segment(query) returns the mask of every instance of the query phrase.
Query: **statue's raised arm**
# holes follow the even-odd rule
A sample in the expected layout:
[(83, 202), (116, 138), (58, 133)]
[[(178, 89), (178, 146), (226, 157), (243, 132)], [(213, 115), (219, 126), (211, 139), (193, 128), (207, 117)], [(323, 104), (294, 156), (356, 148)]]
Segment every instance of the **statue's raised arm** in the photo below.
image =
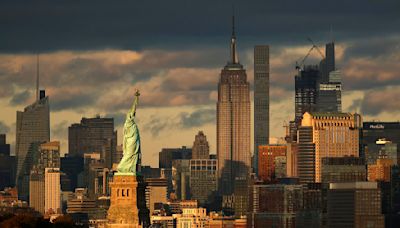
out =
[(123, 157), (119, 163), (116, 175), (135, 175), (135, 176), (139, 174), (141, 153), (140, 144), (140, 140), (139, 131), (137, 126), (135, 122), (136, 111), (139, 100), (140, 95), (139, 90), (136, 90), (134, 99), (133, 104), (130, 110), (128, 111), (124, 125), (124, 129), (123, 134), (124, 134), (123, 143)]

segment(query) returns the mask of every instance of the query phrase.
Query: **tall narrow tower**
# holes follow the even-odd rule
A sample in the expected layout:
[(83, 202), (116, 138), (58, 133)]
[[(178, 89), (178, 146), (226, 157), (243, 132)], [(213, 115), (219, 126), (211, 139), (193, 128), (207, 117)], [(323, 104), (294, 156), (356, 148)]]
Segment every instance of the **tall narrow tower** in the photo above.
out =
[(260, 145), (265, 145), (269, 144), (269, 45), (258, 45), (254, 47), (254, 159), (253, 157), (254, 162), (253, 166), (256, 174), (258, 175), (258, 149)]
[(236, 39), (234, 21), (234, 15), (232, 18), (232, 32), (230, 48), (231, 55), (229, 61), (221, 71), (218, 87), (217, 118), (217, 150), (219, 173), (218, 172), (219, 182), (219, 192), (224, 195), (232, 194), (234, 190), (234, 181), (238, 178), (243, 177), (248, 175), (249, 169), (251, 164), (250, 141), (250, 105), (249, 84), (245, 70), (238, 60), (236, 48)]

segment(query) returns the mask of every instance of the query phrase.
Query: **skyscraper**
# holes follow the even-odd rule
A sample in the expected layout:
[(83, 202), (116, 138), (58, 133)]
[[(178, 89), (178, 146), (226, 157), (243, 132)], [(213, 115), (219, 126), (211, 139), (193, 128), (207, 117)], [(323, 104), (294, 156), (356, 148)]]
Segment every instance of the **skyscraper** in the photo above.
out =
[(11, 156), (10, 153), (10, 144), (6, 144), (6, 135), (4, 134), (0, 134), (0, 190), (4, 189), (6, 187), (13, 187), (15, 184), (15, 173), (16, 167), (15, 156)]
[(295, 77), (295, 118), (296, 128), (300, 124), (302, 117), (305, 112), (313, 112), (317, 111), (317, 104), (316, 106), (318, 87), (317, 89), (320, 74), (317, 66), (305, 66), (304, 69), (300, 70)]
[(254, 166), (254, 171), (258, 176), (258, 161), (259, 145), (269, 145), (269, 45), (259, 45), (254, 47), (254, 161), (253, 168)]
[(94, 118), (82, 118), (81, 122), (76, 124), (72, 124), (68, 129), (68, 137), (69, 155), (73, 157), (74, 156), (79, 156), (83, 157), (84, 153), (96, 152), (100, 152), (101, 158), (105, 163), (106, 167), (111, 168), (113, 163), (112, 156), (115, 152), (117, 144), (117, 133), (114, 129), (114, 118), (101, 118), (99, 115)]
[(61, 192), (60, 177), (60, 173), (59, 168), (46, 168), (45, 171), (45, 212), (48, 213), (60, 213), (61, 211)]
[[(310, 113), (306, 112), (303, 116), (302, 122), (299, 131), (298, 174), (302, 183), (313, 182), (321, 182), (322, 168), (322, 158), (327, 157), (336, 157), (351, 156), (358, 157), (359, 151), (359, 131), (361, 127), (361, 117), (359, 114), (343, 113)], [(315, 178), (311, 177), (315, 174)], [(312, 166), (314, 162), (314, 168)]]
[(231, 54), (231, 58), (222, 70), (220, 76), (218, 87), (217, 116), (217, 150), (219, 174), (219, 191), (224, 195), (233, 194), (234, 182), (237, 177), (247, 176), (251, 163), (250, 140), (250, 88), (247, 79), (246, 71), (238, 61), (236, 49), (236, 37), (234, 28), (234, 17), (232, 17), (232, 32), (230, 48)]
[[(45, 96), (45, 92), (42, 90), (34, 103), (28, 106), (22, 111), (17, 111), (16, 132), (16, 144), (17, 174), (17, 180), (18, 190), (27, 189), (29, 188), (29, 180), (23, 181), (22, 182), (24, 174), (29, 176), (30, 169), (32, 168), (32, 161), (30, 161), (29, 150), (33, 148), (35, 143), (46, 142), (50, 140), (50, 126), (49, 103), (49, 98)], [(24, 196), (24, 194), (19, 194), (19, 196)], [(24, 200), (28, 200), (26, 197)]]
[(199, 131), (199, 133), (195, 136), (195, 140), (192, 149), (192, 159), (209, 159), (209, 144), (207, 140), (207, 138), (204, 134), (203, 131)]

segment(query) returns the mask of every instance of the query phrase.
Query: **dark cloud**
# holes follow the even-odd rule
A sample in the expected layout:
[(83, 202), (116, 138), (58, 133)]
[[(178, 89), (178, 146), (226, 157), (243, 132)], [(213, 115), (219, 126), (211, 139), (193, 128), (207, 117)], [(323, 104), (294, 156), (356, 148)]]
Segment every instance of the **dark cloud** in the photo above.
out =
[(51, 138), (58, 140), (65, 139), (67, 139), (68, 135), (68, 129), (69, 125), (70, 125), (68, 121), (64, 120), (63, 121), (59, 123), (52, 126), (51, 129)]
[(400, 100), (398, 99), (400, 96), (400, 92), (399, 87), (389, 87), (380, 90), (370, 91), (366, 92), (363, 99), (361, 103), (361, 113), (374, 116), (379, 114), (383, 112), (396, 113), (400, 108)]
[(216, 110), (214, 109), (201, 109), (195, 111), (191, 113), (181, 113), (180, 115), (180, 119), (179, 123), (182, 128), (189, 128), (202, 126), (206, 124), (212, 123), (216, 123)]
[(16, 94), (11, 98), (10, 103), (12, 105), (17, 105), (26, 104), (27, 100), (31, 97), (31, 93), (27, 90), (24, 91)]
[(114, 2), (104, 0), (88, 1), (77, 1), (63, 0), (54, 2), (50, 0), (31, 1), (13, 0), (3, 0), (0, 4), (0, 25), (3, 32), (0, 38), (0, 50), (4, 52), (30, 52), (43, 51), (115, 48), (126, 49), (163, 48), (218, 46), (225, 44), (230, 33), (230, 25), (231, 5), (235, 2), (237, 22), (237, 30), (243, 46), (256, 43), (293, 43), (293, 37), (306, 37), (312, 34), (318, 38), (329, 37), (330, 26), (333, 26), (335, 38), (341, 40), (351, 37), (380, 36), (395, 33), (400, 25), (398, 14), (400, 7), (399, 0), (377, 1), (370, 1), (360, 0), (348, 1), (342, 0), (326, 2), (321, 7), (321, 2), (317, 0), (306, 1), (299, 3), (295, 1), (266, 1), (262, 0), (246, 1), (216, 1), (208, 0), (189, 2), (182, 0), (160, 1), (131, 1), (125, 0)]
[(59, 92), (61, 93), (54, 94), (54, 96), (49, 95), (50, 99), (50, 105), (51, 111), (55, 111), (70, 110), (74, 109), (77, 110), (89, 107), (95, 105), (98, 97), (97, 95), (89, 92), (85, 93), (69, 93), (65, 91), (65, 93)]
[(361, 39), (349, 43), (349, 47), (345, 49), (344, 57), (343, 61), (347, 61), (350, 59), (355, 57), (368, 58), (372, 58), (377, 59), (381, 57), (385, 58), (389, 57), (395, 53), (400, 53), (400, 40), (398, 36), (386, 36), (384, 37), (377, 37)]
[(352, 112), (356, 112), (361, 109), (361, 106), (363, 102), (363, 99), (356, 99), (354, 100), (353, 100), (351, 105), (347, 108), (347, 111)]
[(123, 126), (124, 122), (125, 122), (126, 114), (125, 114), (121, 112), (117, 112), (119, 113), (109, 113), (104, 116), (107, 118), (114, 118), (114, 124), (115, 128), (117, 128)]
[(182, 112), (175, 116), (163, 117), (156, 115), (152, 115), (149, 121), (145, 123), (143, 127), (144, 131), (148, 131), (155, 137), (164, 131), (168, 129), (189, 129), (194, 127), (198, 127), (202, 126), (206, 124), (215, 123), (216, 119), (215, 109), (208, 109), (199, 109), (192, 112), (191, 113), (187, 112)]
[(1, 121), (0, 122), (0, 134), (5, 134), (9, 132), (10, 131), (10, 127), (9, 127), (4, 123)]

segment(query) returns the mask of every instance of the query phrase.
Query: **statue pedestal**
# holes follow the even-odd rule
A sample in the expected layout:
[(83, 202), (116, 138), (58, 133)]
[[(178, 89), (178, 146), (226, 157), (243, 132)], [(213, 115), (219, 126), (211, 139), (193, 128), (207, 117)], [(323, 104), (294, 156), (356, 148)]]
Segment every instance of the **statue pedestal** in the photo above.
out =
[(109, 208), (107, 217), (108, 221), (108, 227), (113, 228), (142, 228), (139, 222), (139, 212), (138, 207), (137, 196), (138, 184), (137, 177), (132, 175), (114, 175), (113, 181), (109, 184), (111, 189), (110, 207)]

